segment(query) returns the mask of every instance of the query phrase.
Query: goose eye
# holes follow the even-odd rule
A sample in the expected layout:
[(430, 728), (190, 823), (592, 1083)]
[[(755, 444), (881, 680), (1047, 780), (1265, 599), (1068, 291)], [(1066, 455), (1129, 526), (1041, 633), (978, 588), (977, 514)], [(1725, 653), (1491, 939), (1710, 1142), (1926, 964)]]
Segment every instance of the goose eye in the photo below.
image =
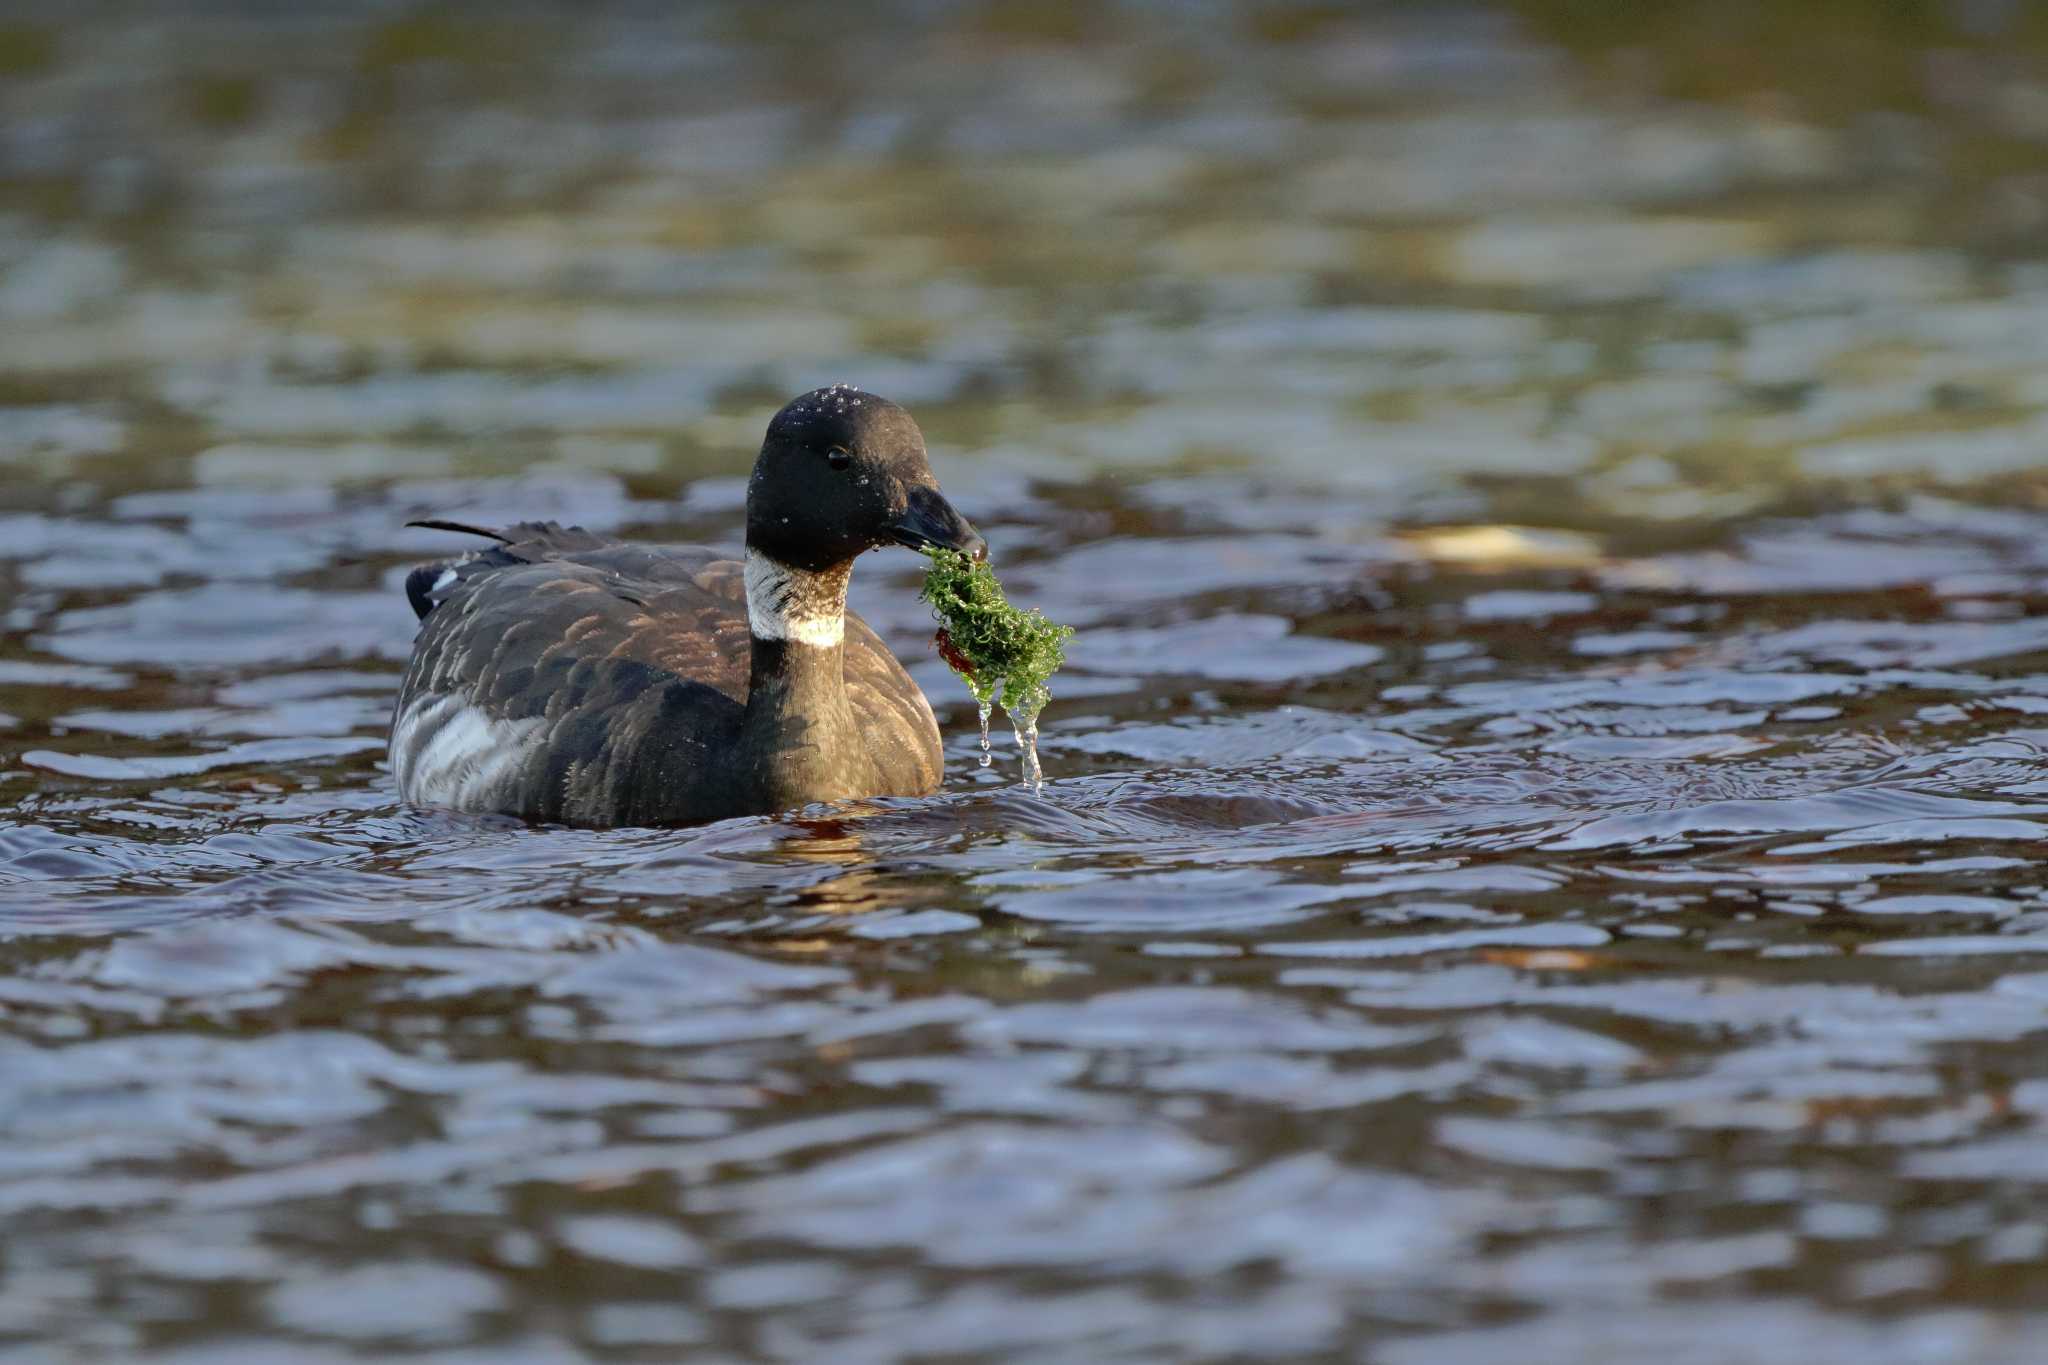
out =
[(843, 446), (833, 446), (827, 450), (828, 463), (835, 470), (844, 470), (849, 467), (852, 457), (850, 450)]

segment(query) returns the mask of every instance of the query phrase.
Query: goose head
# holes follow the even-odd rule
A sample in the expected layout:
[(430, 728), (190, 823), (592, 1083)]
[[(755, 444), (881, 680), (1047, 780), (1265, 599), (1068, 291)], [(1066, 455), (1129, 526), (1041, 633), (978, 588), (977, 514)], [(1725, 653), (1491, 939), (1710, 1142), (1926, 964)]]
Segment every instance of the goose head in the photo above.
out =
[(946, 501), (931, 470), (922, 433), (908, 412), (889, 400), (842, 384), (805, 393), (784, 406), (771, 420), (747, 489), (747, 549), (796, 571), (816, 573), (842, 566), (865, 550), (896, 544), (918, 550), (942, 546), (984, 559), (987, 546), (973, 526)]

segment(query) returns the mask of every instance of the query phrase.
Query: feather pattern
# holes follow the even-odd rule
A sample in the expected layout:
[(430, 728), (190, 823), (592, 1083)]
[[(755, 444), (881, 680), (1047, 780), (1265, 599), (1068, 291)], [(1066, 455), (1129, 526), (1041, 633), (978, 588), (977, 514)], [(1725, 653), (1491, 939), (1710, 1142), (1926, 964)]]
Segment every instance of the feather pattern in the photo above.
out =
[[(743, 562), (708, 548), (640, 546), (549, 523), (527, 523), (483, 534), (499, 542), (472, 555), (420, 567), (406, 581), (422, 627), (401, 686), (392, 735), (392, 762), (406, 801), (588, 825), (680, 823), (776, 809), (799, 800), (844, 795), (919, 795), (935, 789), (943, 772), (939, 736), (930, 705), (880, 639), (855, 614), (844, 615), (843, 644), (833, 650), (790, 639), (777, 647), (818, 651), (813, 668), (843, 667), (844, 709), (784, 735), (746, 724), (754, 648)], [(812, 792), (779, 777), (792, 750), (804, 750)]]

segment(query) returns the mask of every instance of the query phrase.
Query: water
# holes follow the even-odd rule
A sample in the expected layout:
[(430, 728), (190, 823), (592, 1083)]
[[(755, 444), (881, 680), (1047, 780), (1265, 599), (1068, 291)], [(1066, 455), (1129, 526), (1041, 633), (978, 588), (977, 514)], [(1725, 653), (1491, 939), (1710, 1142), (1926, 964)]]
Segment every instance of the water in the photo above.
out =
[[(1154, 11), (986, 4), (853, 29), (824, 9), (271, 12), (27, 6), (0, 30), (0, 1360), (1213, 1359), (2020, 1362), (2038, 1357), (2048, 1270), (2048, 885), (2037, 857), (2048, 807), (2048, 387), (2039, 25), (2024, 7), (1653, 7), (1625, 20), (1538, 2), (1496, 10), (1220, 7), (1169, 31)], [(948, 497), (987, 534), (1013, 600), (1080, 628), (1044, 723), (1042, 796), (981, 765), (972, 701), (933, 653), (913, 555), (865, 557), (853, 594), (939, 706), (951, 763), (943, 794), (674, 831), (577, 832), (401, 808), (382, 763), (385, 716), (411, 633), (401, 574), (447, 546), (408, 517), (550, 517), (657, 539), (731, 540), (750, 447), (780, 397), (842, 378), (902, 399), (924, 420)]]
[(1024, 704), (1010, 712), (1014, 736), (1019, 748), (1022, 782), (1035, 795), (1043, 795), (1043, 771), (1038, 752), (1039, 734), (1037, 720), (1043, 706), (1051, 700), (1040, 690), (1024, 699)]

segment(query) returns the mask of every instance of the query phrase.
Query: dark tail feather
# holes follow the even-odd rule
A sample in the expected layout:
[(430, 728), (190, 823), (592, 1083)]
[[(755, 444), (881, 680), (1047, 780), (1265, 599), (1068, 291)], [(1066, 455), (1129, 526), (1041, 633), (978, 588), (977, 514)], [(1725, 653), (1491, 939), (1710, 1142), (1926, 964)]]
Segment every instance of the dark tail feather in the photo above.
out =
[(496, 542), (494, 547), (465, 554), (455, 559), (423, 565), (409, 572), (405, 584), (407, 596), (417, 616), (423, 620), (445, 595), (442, 577), (450, 572), (538, 562), (570, 551), (609, 547), (613, 542), (577, 527), (563, 528), (553, 522), (520, 522), (502, 531), (436, 518), (408, 520), (406, 526), (477, 536)]
[(435, 585), (443, 573), (453, 566), (447, 562), (438, 562), (417, 567), (408, 574), (404, 584), (408, 600), (418, 618), (423, 620), (436, 606), (432, 593)]
[(512, 543), (508, 536), (499, 531), (440, 519), (420, 519), (407, 521), (405, 526), (479, 536), (504, 544)]

